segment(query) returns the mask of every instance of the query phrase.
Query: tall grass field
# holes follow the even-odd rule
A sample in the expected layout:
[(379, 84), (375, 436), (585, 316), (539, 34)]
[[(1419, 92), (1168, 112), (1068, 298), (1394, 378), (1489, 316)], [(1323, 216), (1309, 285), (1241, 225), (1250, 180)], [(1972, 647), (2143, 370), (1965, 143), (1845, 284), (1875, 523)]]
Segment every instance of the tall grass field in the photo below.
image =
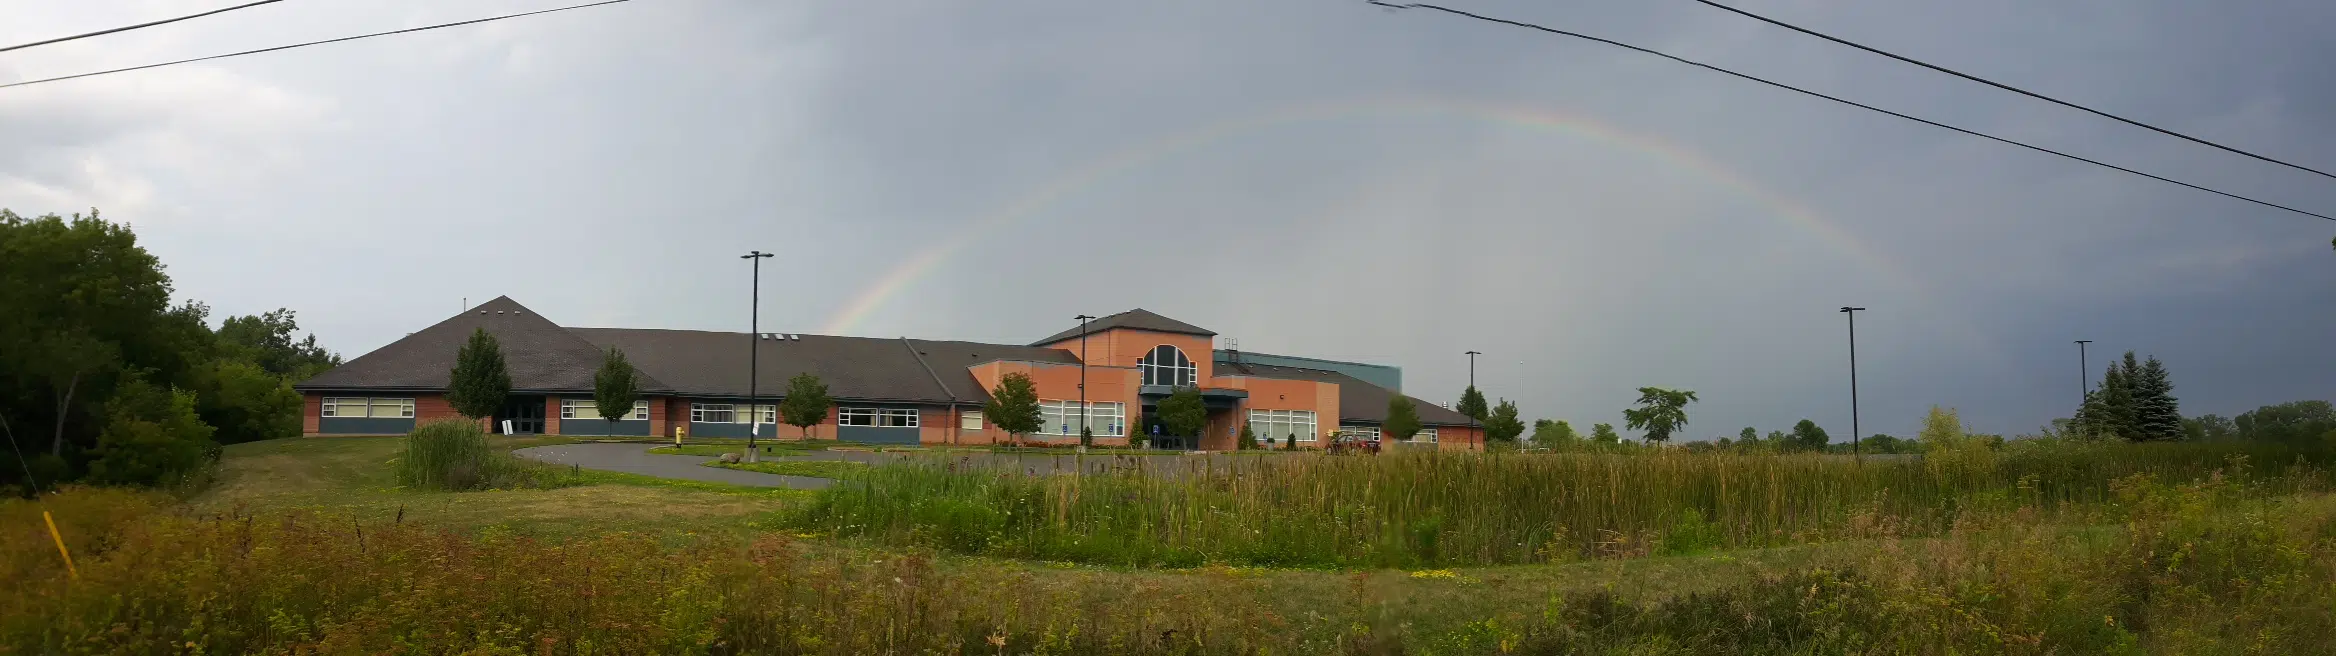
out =
[[(37, 501), (0, 500), (0, 628), (0, 654), (403, 654), (1824, 654), (1847, 653), (2079, 654), (2324, 653), (2336, 627), (2336, 506), (2327, 496), (2267, 497), (2235, 475), (2176, 485), (2135, 473), (2110, 486), (2122, 520), (2116, 531), (2068, 530), (2046, 524), (1964, 525), (1930, 538), (1878, 538), (1828, 558), (1756, 567), (1718, 581), (1648, 594), (1649, 578), (1621, 576), (1604, 585), (1565, 585), (1495, 569), (1335, 574), (1214, 568), (1160, 572), (1014, 567), (1011, 562), (824, 547), (778, 533), (754, 539), (708, 538), (676, 546), (636, 532), (550, 542), (497, 532), (467, 535), (407, 522), (302, 512), (192, 514), (162, 495), (76, 488)], [(79, 564), (70, 576), (39, 523), (43, 510), (54, 510)], [(1692, 564), (1691, 574), (1729, 571), (1714, 560)], [(1606, 570), (1604, 563), (1555, 569)]]
[(1582, 558), (1667, 554), (1875, 537), (1940, 535), (1960, 526), (2040, 513), (2081, 519), (2118, 512), (2113, 482), (2140, 474), (2167, 483), (2231, 476), (2252, 493), (2269, 496), (2330, 489), (2326, 452), (2278, 445), (2230, 443), (2120, 444), (2056, 443), (1957, 457), (1854, 461), (1844, 457), (1706, 454), (1671, 451), (1629, 455), (1565, 454), (1401, 454), (1373, 457), (1227, 457), (1168, 476), (1126, 469), (1100, 475), (1037, 475), (935, 462), (879, 467), (824, 492), (794, 520), (802, 528), (884, 544), (931, 547), (960, 553), (1136, 566), (1226, 564), (1319, 567), (1409, 567), (1560, 562)]

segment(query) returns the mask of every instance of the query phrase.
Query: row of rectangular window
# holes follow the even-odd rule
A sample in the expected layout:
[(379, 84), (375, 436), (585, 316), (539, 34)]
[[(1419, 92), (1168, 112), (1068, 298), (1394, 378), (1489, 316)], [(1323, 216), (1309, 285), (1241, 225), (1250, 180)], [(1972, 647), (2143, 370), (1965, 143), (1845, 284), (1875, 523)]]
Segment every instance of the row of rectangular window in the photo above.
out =
[[(1343, 434), (1361, 437), (1372, 440), (1378, 440), (1381, 435), (1380, 428), (1375, 426), (1342, 426), (1339, 431)], [(1423, 427), (1406, 442), (1423, 442), (1434, 443), (1438, 441), (1437, 429), (1433, 427)]]
[(1126, 425), (1125, 404), (1118, 402), (1087, 402), (1085, 414), (1081, 412), (1080, 402), (1075, 400), (1061, 401), (1041, 400), (1040, 405), (1042, 420), (1038, 434), (1061, 435), (1080, 435), (1082, 427), (1092, 427), (1091, 434), (1105, 436), (1123, 436)]
[(330, 397), (323, 397), (320, 417), (343, 418), (415, 418), (414, 398)]
[(1254, 436), (1260, 440), (1274, 440), (1285, 441), (1293, 439), (1299, 442), (1316, 442), (1316, 415), (1313, 411), (1291, 410), (1250, 410), (1249, 415), (1249, 426)]
[[(578, 419), (585, 420), (597, 420), (602, 419), (595, 401), (591, 399), (564, 398), (561, 402), (560, 418), (564, 420)], [(620, 419), (645, 420), (649, 418), (649, 406), (647, 401), (636, 401), (629, 417), (620, 417)]]
[(846, 408), (838, 408), (838, 424), (846, 426), (894, 427), (915, 428), (920, 426), (919, 412), (914, 409), (884, 408)]
[[(759, 404), (750, 412), (744, 404), (692, 403), (690, 421), (702, 423), (777, 423), (776, 406)], [(894, 427), (915, 428), (921, 425), (919, 412), (915, 409), (842, 407), (838, 409), (838, 424), (849, 426)], [(980, 415), (976, 412), (971, 419), (978, 425)]]
[(756, 404), (750, 408), (745, 404), (691, 403), (690, 421), (702, 423), (759, 423), (776, 424), (776, 405)]

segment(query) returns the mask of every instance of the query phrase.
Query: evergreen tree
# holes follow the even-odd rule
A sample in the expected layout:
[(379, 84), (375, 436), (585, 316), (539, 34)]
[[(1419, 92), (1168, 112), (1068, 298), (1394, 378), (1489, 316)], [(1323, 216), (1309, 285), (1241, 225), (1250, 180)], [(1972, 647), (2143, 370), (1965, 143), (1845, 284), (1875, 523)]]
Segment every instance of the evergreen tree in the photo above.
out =
[(1456, 409), (1459, 413), (1472, 419), (1479, 425), (1483, 425), (1490, 416), (1486, 398), (1473, 384), (1465, 389)]
[(984, 406), (985, 414), (992, 425), (1009, 433), (1018, 445), (1022, 436), (1040, 430), (1043, 420), (1034, 386), (1028, 375), (1017, 372), (1006, 374), (991, 395), (991, 400)]
[(2169, 374), (2161, 362), (2153, 356), (2143, 362), (2138, 372), (2131, 375), (2130, 386), (2132, 390), (2134, 425), (2131, 439), (2139, 441), (2168, 441), (2181, 439), (2184, 431), (2176, 397), (2172, 395), (2172, 385)]
[(1239, 435), (1239, 441), (1237, 445), (1237, 450), (1254, 450), (1259, 448), (1258, 438), (1249, 422), (1244, 422), (1241, 427)]
[(1395, 395), (1390, 400), (1387, 411), (1387, 416), (1382, 425), (1383, 437), (1390, 442), (1408, 441), (1422, 429), (1423, 425), (1411, 400), (1407, 396)]
[(781, 421), (797, 427), (806, 441), (814, 436), (808, 430), (825, 420), (829, 414), (829, 407), (833, 405), (827, 386), (816, 374), (807, 371), (790, 378), (787, 390), (777, 408)]
[(497, 338), (479, 327), (459, 350), (456, 363), (451, 373), (446, 399), (456, 412), (473, 420), (489, 417), (501, 409), (512, 387), (512, 383)]
[(1493, 409), (1490, 416), (1481, 421), (1486, 433), (1486, 438), (1489, 442), (1512, 443), (1524, 432), (1525, 426), (1519, 418), (1519, 409), (1513, 401), (1503, 400)]
[(595, 389), (594, 400), (597, 411), (607, 424), (612, 436), (614, 421), (629, 416), (640, 397), (638, 376), (635, 369), (618, 349), (611, 347), (604, 353), (603, 362), (595, 375)]
[(2080, 408), (2076, 423), (2082, 435), (2095, 438), (2119, 437), (2136, 440), (2139, 435), (2135, 411), (2135, 399), (2133, 393), (2133, 378), (2139, 374), (2139, 365), (2132, 352), (2127, 352), (2123, 362), (2112, 361), (2105, 372), (2097, 389), (2087, 396), (2085, 404)]

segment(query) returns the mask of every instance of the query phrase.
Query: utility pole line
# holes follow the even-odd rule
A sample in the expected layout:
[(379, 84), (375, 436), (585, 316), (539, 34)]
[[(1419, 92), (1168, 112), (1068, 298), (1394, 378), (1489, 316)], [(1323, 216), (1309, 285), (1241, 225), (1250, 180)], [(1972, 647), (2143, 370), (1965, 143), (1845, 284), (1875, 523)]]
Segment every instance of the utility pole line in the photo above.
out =
[(1860, 442), (1862, 432), (1859, 419), (1857, 375), (1855, 353), (1855, 337), (1854, 322), (1855, 312), (1867, 309), (1860, 307), (1842, 306), (1839, 311), (1848, 315), (1850, 371), (1853, 427), (1852, 429), (1853, 457), (1857, 462), (1862, 463), (1862, 453)]

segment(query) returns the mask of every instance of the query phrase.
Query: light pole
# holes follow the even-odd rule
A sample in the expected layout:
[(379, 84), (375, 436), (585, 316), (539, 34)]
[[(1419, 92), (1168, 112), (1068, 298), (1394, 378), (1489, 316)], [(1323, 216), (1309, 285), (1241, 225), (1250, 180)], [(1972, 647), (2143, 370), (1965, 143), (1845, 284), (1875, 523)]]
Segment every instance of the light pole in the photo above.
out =
[(2080, 408), (2089, 395), (2089, 367), (2086, 356), (2086, 345), (2092, 342), (2092, 340), (2074, 340), (2080, 351)]
[(774, 257), (774, 254), (754, 250), (740, 258), (753, 261), (750, 306), (750, 361), (749, 390), (747, 407), (750, 428), (749, 445), (745, 458), (749, 462), (757, 462), (756, 438), (759, 432), (760, 419), (757, 398), (759, 338), (759, 264), (761, 259)]
[[(1470, 389), (1474, 389), (1474, 380), (1476, 356), (1483, 354), (1478, 351), (1471, 350), (1464, 353), (1469, 357), (1469, 372), (1468, 385)], [(1476, 437), (1481, 445), (1483, 440), (1482, 429), (1475, 417), (1471, 414), (1471, 427), (1476, 430)]]
[(1086, 395), (1087, 359), (1086, 341), (1088, 322), (1096, 317), (1082, 314), (1073, 318), (1080, 321), (1080, 351), (1081, 363), (1079, 388), (1081, 405), (1081, 448), (1086, 447), (1091, 439), (1091, 413)]
[(1862, 453), (1859, 446), (1861, 435), (1858, 408), (1858, 396), (1855, 354), (1854, 312), (1866, 310), (1862, 307), (1842, 306), (1839, 311), (1848, 315), (1850, 371), (1852, 398), (1853, 424), (1852, 434), (1853, 448), (1853, 458), (1862, 463)]

